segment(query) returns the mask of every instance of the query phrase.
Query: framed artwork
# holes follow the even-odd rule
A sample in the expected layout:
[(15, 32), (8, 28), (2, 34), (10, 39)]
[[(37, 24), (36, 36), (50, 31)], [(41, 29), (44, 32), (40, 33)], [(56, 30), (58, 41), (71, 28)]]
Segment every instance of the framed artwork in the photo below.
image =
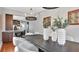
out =
[(13, 25), (21, 26), (20, 25), (20, 21), (18, 20), (13, 20)]
[(71, 11), (68, 12), (68, 20), (70, 25), (79, 25), (79, 9)]
[(49, 28), (47, 27), (51, 26), (51, 17), (49, 16), (50, 17), (45, 17), (43, 20), (43, 27), (45, 28)]

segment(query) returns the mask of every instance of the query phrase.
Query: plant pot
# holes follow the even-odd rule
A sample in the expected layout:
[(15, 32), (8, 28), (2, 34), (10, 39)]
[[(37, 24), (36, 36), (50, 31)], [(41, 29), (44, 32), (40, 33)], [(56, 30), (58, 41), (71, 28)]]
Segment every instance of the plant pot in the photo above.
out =
[(52, 33), (52, 41), (55, 42), (57, 41), (57, 33), (58, 32), (54, 31)]
[(48, 28), (44, 28), (43, 33), (43, 38), (44, 40), (48, 40), (49, 39), (48, 32)]
[(64, 45), (66, 42), (66, 33), (65, 29), (59, 29), (57, 30), (58, 38), (58, 44), (60, 45)]

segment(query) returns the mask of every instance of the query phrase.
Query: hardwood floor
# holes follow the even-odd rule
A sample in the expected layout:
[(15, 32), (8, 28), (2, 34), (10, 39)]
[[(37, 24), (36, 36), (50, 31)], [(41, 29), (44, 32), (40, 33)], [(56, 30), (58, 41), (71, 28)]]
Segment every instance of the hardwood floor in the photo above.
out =
[[(14, 48), (15, 48), (12, 42), (7, 42), (9, 43), (3, 43), (2, 47), (0, 51), (1, 52), (14, 52)], [(71, 42), (70, 44), (68, 40), (66, 47), (67, 46), (68, 47), (70, 51), (75, 52), (79, 52), (79, 43)], [(44, 51), (40, 50), (38, 51), (42, 52)]]
[(14, 46), (12, 42), (6, 42), (8, 43), (3, 43), (2, 47), (0, 52), (14, 52)]

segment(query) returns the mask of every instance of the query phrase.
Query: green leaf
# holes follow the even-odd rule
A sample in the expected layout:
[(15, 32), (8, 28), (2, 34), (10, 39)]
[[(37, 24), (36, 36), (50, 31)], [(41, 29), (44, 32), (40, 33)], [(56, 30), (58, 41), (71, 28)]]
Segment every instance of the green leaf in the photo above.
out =
[[(54, 30), (54, 31), (59, 28), (65, 28), (68, 24), (68, 20), (65, 19), (65, 20), (63, 18), (64, 17), (59, 17), (59, 16), (53, 20), (56, 20), (54, 21), (52, 26), (52, 30)], [(63, 20), (64, 20), (64, 24), (63, 22), (62, 24), (62, 19)]]

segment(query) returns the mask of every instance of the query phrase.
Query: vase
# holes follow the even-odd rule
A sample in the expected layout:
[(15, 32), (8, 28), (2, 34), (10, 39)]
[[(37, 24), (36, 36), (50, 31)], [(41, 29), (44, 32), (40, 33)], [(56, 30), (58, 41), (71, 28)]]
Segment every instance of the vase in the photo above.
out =
[(66, 33), (65, 29), (58, 29), (57, 32), (58, 40), (57, 40), (59, 45), (64, 45), (66, 42)]
[(44, 28), (43, 33), (43, 38), (44, 40), (48, 40), (49, 38), (48, 32), (48, 28)]
[(52, 41), (55, 42), (57, 41), (57, 31), (53, 31), (52, 34)]

